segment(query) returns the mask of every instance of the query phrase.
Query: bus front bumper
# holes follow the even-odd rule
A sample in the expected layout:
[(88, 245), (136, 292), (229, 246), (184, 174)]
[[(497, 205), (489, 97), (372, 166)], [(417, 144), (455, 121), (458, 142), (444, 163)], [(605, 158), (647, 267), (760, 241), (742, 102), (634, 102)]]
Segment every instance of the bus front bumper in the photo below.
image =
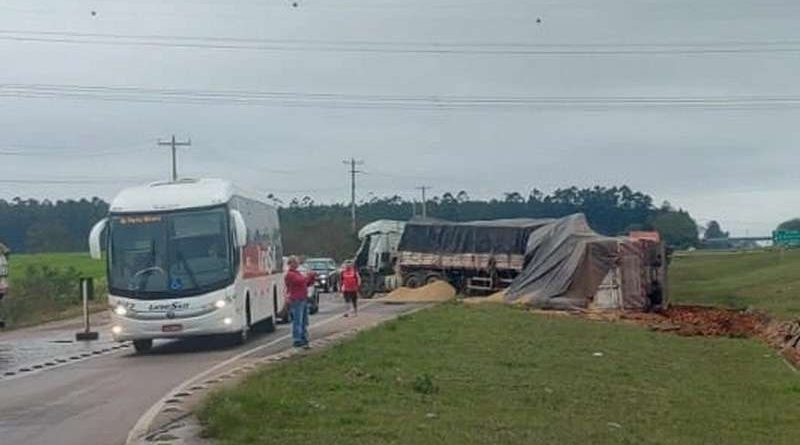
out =
[(125, 341), (147, 339), (158, 339), (181, 338), (199, 336), (236, 333), (242, 329), (239, 316), (233, 308), (224, 308), (200, 316), (183, 318), (151, 320), (142, 320), (117, 315), (112, 311), (111, 317), (112, 323), (112, 336), (115, 341)]

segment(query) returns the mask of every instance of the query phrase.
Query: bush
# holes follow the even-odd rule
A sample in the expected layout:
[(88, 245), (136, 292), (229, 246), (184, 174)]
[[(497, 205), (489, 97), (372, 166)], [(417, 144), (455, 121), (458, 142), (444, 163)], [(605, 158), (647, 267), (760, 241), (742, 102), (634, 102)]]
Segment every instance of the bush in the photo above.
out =
[[(78, 310), (82, 303), (79, 285), (81, 273), (73, 267), (57, 268), (45, 265), (31, 265), (26, 268), (24, 274), (16, 278), (11, 284), (7, 298), (0, 304), (0, 312), (9, 327), (27, 325), (58, 318), (58, 315)], [(95, 282), (95, 298), (100, 297), (105, 291), (105, 283)]]

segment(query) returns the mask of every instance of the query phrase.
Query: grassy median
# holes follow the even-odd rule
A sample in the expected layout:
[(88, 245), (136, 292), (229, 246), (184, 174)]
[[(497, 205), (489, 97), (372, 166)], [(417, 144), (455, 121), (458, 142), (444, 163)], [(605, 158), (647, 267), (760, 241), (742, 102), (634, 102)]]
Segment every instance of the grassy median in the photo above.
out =
[(391, 322), (334, 349), (261, 371), (235, 388), (221, 391), (209, 398), (200, 413), (209, 434), (223, 444), (532, 444), (795, 444), (800, 436), (800, 377), (768, 348), (754, 340), (719, 338), (689, 338), (648, 331), (640, 327), (538, 315), (505, 306), (447, 304)]
[(673, 302), (697, 304), (716, 305), (737, 308), (755, 307), (781, 318), (800, 318), (800, 248), (782, 252), (778, 250), (762, 250), (749, 252), (727, 253), (723, 252), (713, 253), (698, 252), (688, 255), (674, 258), (669, 271), (671, 297)]

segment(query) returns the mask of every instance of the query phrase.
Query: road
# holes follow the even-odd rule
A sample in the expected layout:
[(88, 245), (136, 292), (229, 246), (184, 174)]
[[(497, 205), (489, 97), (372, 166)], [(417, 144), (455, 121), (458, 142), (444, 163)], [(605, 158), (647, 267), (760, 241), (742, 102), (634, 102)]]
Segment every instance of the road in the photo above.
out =
[[(254, 353), (254, 357), (273, 354), (292, 346), (289, 338), (274, 342), (289, 333), (289, 325), (279, 325), (275, 333), (258, 335), (244, 346), (232, 347), (214, 339), (192, 339), (158, 342), (150, 355), (135, 355), (131, 348), (113, 349), (72, 362), (59, 363), (53, 358), (54, 365), (17, 374), (0, 379), (0, 444), (70, 445), (100, 444), (105, 445), (124, 444), (127, 434), (142, 414), (175, 386), (222, 361), (260, 345), (275, 343)], [(386, 305), (378, 303), (364, 305), (358, 318), (341, 318), (345, 305), (331, 296), (324, 296), (319, 313), (311, 317), (311, 337), (315, 338), (350, 329), (361, 324), (390, 318), (415, 308), (411, 306)], [(21, 339), (10, 334), (10, 343), (20, 344)], [(0, 346), (6, 340), (0, 337)], [(20, 337), (31, 339), (29, 334)]]

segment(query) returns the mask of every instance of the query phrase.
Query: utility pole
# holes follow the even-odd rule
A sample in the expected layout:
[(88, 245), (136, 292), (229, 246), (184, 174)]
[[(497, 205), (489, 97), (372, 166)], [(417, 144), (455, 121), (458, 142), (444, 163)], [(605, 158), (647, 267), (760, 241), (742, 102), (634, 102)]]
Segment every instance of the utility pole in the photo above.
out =
[(191, 146), (191, 139), (185, 141), (177, 142), (174, 134), (173, 134), (170, 141), (163, 141), (159, 140), (158, 143), (159, 146), (170, 146), (172, 153), (172, 180), (173, 182), (177, 181), (177, 165), (176, 148), (180, 146)]
[(428, 186), (419, 186), (421, 187), (417, 187), (417, 189), (421, 190), (421, 196), (422, 200), (421, 205), (422, 213), (422, 217), (424, 220), (427, 216), (426, 195), (426, 191), (430, 189), (430, 187)]
[(354, 159), (352, 157), (348, 160), (341, 161), (345, 164), (350, 166), (351, 184), (351, 216), (352, 230), (355, 234), (357, 229), (356, 216), (356, 176), (358, 173), (362, 173), (362, 171), (356, 169), (356, 165), (363, 165), (363, 161)]

